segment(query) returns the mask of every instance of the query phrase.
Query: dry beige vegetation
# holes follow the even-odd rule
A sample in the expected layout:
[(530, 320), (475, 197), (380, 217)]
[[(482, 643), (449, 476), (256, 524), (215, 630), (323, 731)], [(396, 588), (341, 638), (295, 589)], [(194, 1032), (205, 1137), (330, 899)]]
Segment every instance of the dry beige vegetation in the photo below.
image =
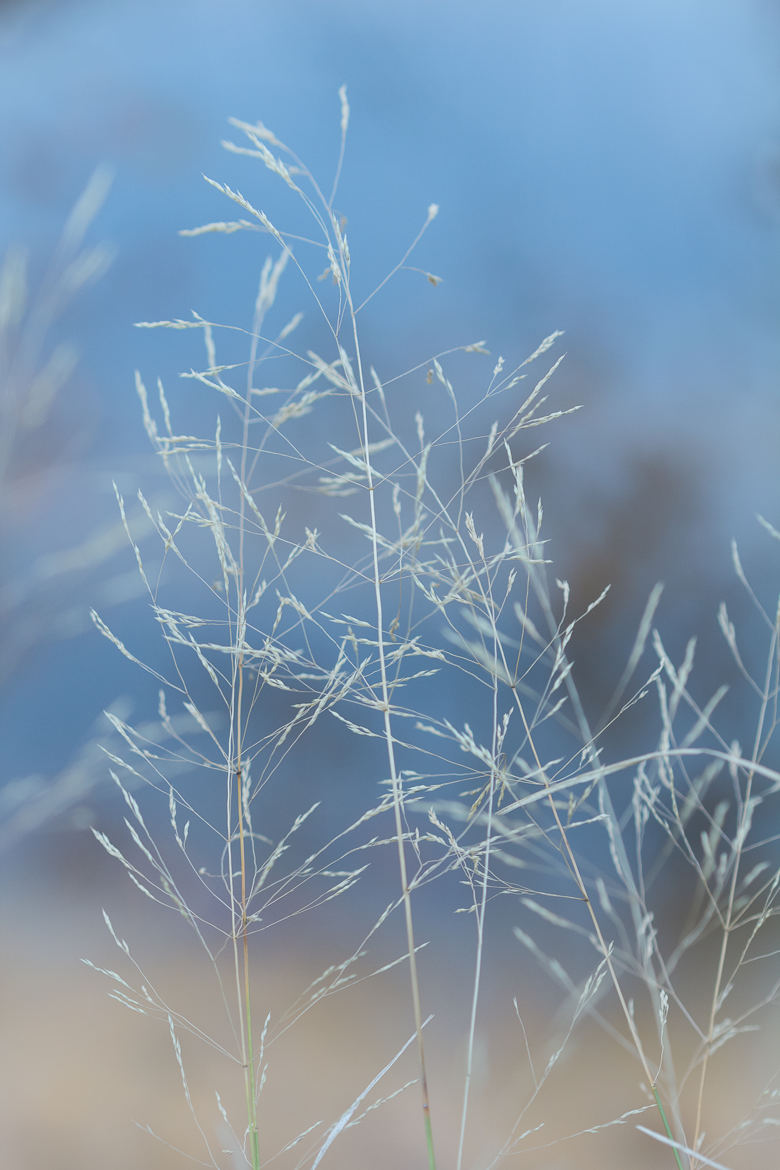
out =
[[(48, 1170), (56, 1147), (58, 1170), (137, 1169), (176, 1170), (195, 1164), (151, 1138), (131, 1122), (146, 1122), (171, 1144), (197, 1157), (202, 1153), (184, 1097), (166, 1026), (138, 1017), (109, 998), (104, 980), (81, 966), (74, 945), (114, 963), (95, 911), (98, 901), (115, 909), (131, 938), (150, 928), (124, 884), (81, 842), (78, 885), (68, 872), (57, 885), (67, 894), (59, 902), (38, 889), (0, 918), (3, 939), (14, 939), (13, 949), (4, 946), (0, 985), (0, 1022), (4, 1058), (0, 1067), (0, 1160), (20, 1170)], [(406, 973), (397, 971), (380, 985), (370, 980), (319, 1005), (272, 1048), (272, 1075), (264, 1094), (261, 1129), (262, 1148), (269, 1156), (309, 1123), (336, 1119), (411, 1030)], [(606, 1167), (667, 1170), (668, 1158), (628, 1123), (620, 1128), (571, 1137), (638, 1104), (636, 1061), (617, 1052), (614, 1041), (598, 1026), (585, 1023), (526, 1125), (545, 1124), (529, 1150), (504, 1164), (522, 1170), (602, 1170)], [(529, 1042), (539, 1063), (551, 1053), (554, 999), (518, 950), (502, 959), (496, 997), (485, 1012), (478, 1054), (469, 1166), (485, 1164), (531, 1089), (526, 1050), (511, 1002), (513, 995), (521, 1002)], [(464, 973), (433, 959), (423, 966), (424, 988), (438, 1010), (429, 1034), (432, 1099), (441, 1166), (454, 1165), (464, 1057)], [(424, 1166), (421, 1123), (410, 1090), (347, 1134), (332, 1152), (330, 1165), (396, 1170)], [(185, 933), (171, 941), (168, 922), (151, 937), (143, 951), (158, 988), (201, 1024), (214, 1018), (214, 982)], [(258, 956), (255, 972), (258, 1008), (280, 1015), (348, 942), (334, 934), (329, 946), (320, 934), (309, 948), (298, 938)], [(737, 1050), (716, 1062), (708, 1105), (718, 1129), (745, 1114), (771, 1072), (780, 1037), (778, 1026), (763, 1038), (760, 1061)], [(203, 1118), (215, 1119), (214, 1092), (218, 1069), (225, 1087), (236, 1075), (209, 1049), (185, 1039), (184, 1050), (194, 1099)], [(776, 1170), (777, 1147), (770, 1142), (725, 1155), (728, 1170)], [(299, 1161), (292, 1153), (269, 1164), (289, 1168)], [(416, 1075), (410, 1061), (403, 1077)], [(658, 1128), (649, 1110), (645, 1123)]]

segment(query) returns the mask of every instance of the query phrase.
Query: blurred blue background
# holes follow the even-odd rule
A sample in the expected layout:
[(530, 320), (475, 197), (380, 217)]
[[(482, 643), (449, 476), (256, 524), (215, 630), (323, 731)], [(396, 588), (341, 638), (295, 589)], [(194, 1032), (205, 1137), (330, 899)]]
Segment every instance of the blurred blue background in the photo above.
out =
[[(555, 562), (582, 605), (611, 580), (613, 595), (582, 635), (577, 663), (589, 694), (608, 694), (648, 592), (659, 578), (668, 586), (658, 622), (676, 645), (689, 633), (704, 634), (703, 660), (714, 654), (716, 602), (735, 593), (728, 543), (735, 536), (771, 607), (778, 553), (754, 521), (756, 511), (778, 524), (778, 314), (780, 310), (780, 10), (767, 0), (623, 3), (618, 0), (460, 3), (254, 2), (60, 2), (0, 4), (0, 233), (3, 248), (24, 241), (31, 249), (31, 287), (42, 284), (64, 220), (96, 166), (109, 163), (116, 177), (88, 239), (110, 242), (117, 254), (108, 275), (76, 298), (53, 332), (78, 344), (82, 359), (48, 422), (7, 473), (2, 533), (8, 637), (22, 629), (19, 598), (30, 597), (39, 570), (113, 520), (112, 477), (129, 491), (154, 472), (132, 384), (134, 368), (170, 383), (195, 360), (189, 335), (139, 333), (132, 322), (199, 313), (248, 326), (259, 264), (268, 247), (178, 237), (178, 229), (231, 214), (200, 173), (231, 181), (271, 213), (283, 197), (265, 171), (241, 169), (220, 149), (228, 115), (265, 122), (328, 184), (338, 151), (338, 86), (347, 83), (352, 115), (338, 208), (347, 215), (357, 277), (368, 288), (394, 263), (435, 200), (442, 208), (413, 262), (445, 278), (435, 292), (406, 272), (386, 290), (367, 340), (375, 363), (400, 370), (447, 346), (483, 338), (492, 351), (519, 360), (553, 329), (565, 329), (566, 361), (550, 386), (553, 406), (585, 406), (557, 427), (532, 486), (543, 494)], [(138, 686), (131, 668), (89, 629), (85, 612), (106, 584), (73, 572), (39, 603), (5, 681), (1, 718), (5, 777), (46, 777), (73, 763), (107, 703)], [(132, 594), (130, 561), (115, 572), (106, 598)]]
[[(746, 660), (759, 663), (767, 633), (743, 605), (728, 551), (735, 537), (761, 600), (775, 614), (779, 547), (755, 523), (758, 511), (780, 528), (780, 330), (780, 5), (774, 0), (438, 0), (0, 0), (0, 251), (28, 246), (30, 304), (44, 299), (63, 224), (97, 166), (108, 166), (114, 182), (87, 236), (88, 247), (105, 241), (115, 252), (110, 270), (69, 302), (44, 337), (29, 337), (28, 372), (59, 342), (75, 343), (81, 359), (42, 424), (2, 444), (0, 519), (0, 845), (12, 848), (0, 888), (0, 922), (5, 923), (4, 999), (24, 1022), (9, 1041), (0, 1146), (8, 1165), (49, 1166), (53, 1141), (59, 1166), (141, 1165), (139, 1146), (118, 1149), (114, 1119), (129, 1112), (101, 1074), (103, 1028), (113, 1037), (113, 1014), (84, 1032), (82, 1019), (97, 1020), (95, 995), (67, 981), (74, 954), (95, 953), (96, 900), (117, 872), (83, 830), (110, 817), (106, 763), (97, 746), (104, 707), (151, 715), (156, 688), (94, 632), (87, 613), (93, 604), (145, 654), (160, 653), (153, 622), (143, 621), (134, 564), (116, 524), (113, 478), (130, 499), (140, 483), (150, 495), (163, 486), (141, 422), (133, 371), (183, 397), (177, 374), (201, 360), (198, 337), (134, 330), (134, 321), (202, 315), (249, 327), (265, 236), (182, 238), (177, 230), (233, 214), (200, 175), (226, 180), (274, 217), (290, 200), (264, 169), (224, 153), (228, 116), (265, 122), (329, 186), (339, 149), (339, 86), (347, 84), (352, 115), (337, 209), (347, 215), (356, 284), (367, 291), (394, 265), (435, 201), (442, 209), (411, 262), (444, 278), (436, 290), (413, 273), (400, 273), (366, 316), (363, 346), (378, 369), (400, 372), (449, 347), (481, 339), (512, 365), (557, 328), (568, 356), (548, 388), (552, 408), (584, 407), (538, 437), (552, 444), (529, 478), (544, 500), (552, 557), (580, 609), (612, 581), (612, 593), (574, 642), (578, 681), (588, 707), (597, 713), (619, 674), (647, 596), (658, 579), (667, 585), (656, 621), (676, 653), (696, 633), (706, 692), (736, 676), (715, 626), (717, 604), (724, 596), (742, 624)], [(0, 348), (5, 439), (22, 384), (7, 376), (9, 355)], [(129, 1092), (160, 1093), (141, 1041)], [(731, 706), (727, 733), (749, 727), (752, 712)], [(25, 1021), (40, 1019), (43, 1071)], [(67, 1010), (56, 1010), (50, 977), (63, 981)], [(102, 1102), (88, 1125), (83, 1122), (85, 1100)], [(187, 990), (191, 972), (175, 970), (172, 983)], [(289, 308), (310, 307), (293, 284)], [(468, 401), (468, 373), (455, 387)]]

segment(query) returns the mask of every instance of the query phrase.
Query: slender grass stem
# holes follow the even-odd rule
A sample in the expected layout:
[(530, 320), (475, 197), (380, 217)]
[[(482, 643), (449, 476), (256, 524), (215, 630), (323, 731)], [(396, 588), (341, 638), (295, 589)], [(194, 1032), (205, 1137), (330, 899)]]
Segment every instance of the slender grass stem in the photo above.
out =
[[(696, 1106), (696, 1114), (692, 1149), (697, 1150), (702, 1129), (705, 1089), (712, 1051), (729, 944), (733, 930), (738, 882), (746, 837), (746, 819), (752, 816), (752, 794), (756, 771), (752, 769), (748, 772), (741, 804), (741, 813), (735, 833), (729, 886), (715, 977), (711, 999), (707, 1031), (699, 1079)], [(777, 668), (778, 643), (780, 634), (780, 608), (775, 621), (767, 658), (757, 725), (753, 745), (753, 759), (756, 764), (760, 763), (765, 722), (772, 694), (778, 693), (773, 683)]]
[(243, 1006), (241, 1017), (242, 1062), (247, 1118), (247, 1132), (252, 1163), (252, 1170), (259, 1170), (260, 1165), (255, 1064), (251, 1004), (251, 978), (247, 902), (248, 897), (247, 880), (246, 833), (244, 819), (244, 764), (242, 756), (242, 730), (244, 670), (242, 655), (239, 651), (237, 667), (236, 708), (236, 740), (235, 775), (239, 849), (240, 879), (240, 891), (239, 914), (235, 921), (234, 944), (240, 944), (242, 973), (240, 1002)]
[[(420, 983), (417, 961), (413, 914), (406, 855), (404, 823), (404, 801), (401, 779), (396, 765), (395, 744), (391, 720), (390, 690), (386, 657), (384, 616), (379, 557), (379, 541), (373, 468), (371, 460), (368, 412), (356, 318), (347, 282), (347, 296), (350, 305), (360, 401), (363, 454), (366, 462), (367, 488), (370, 518), (373, 583), (380, 676), (380, 686), (383, 729), (391, 781), (395, 835), (404, 915), (414, 1021), (417, 1044), (421, 1100), (429, 1170), (437, 1170), (426, 1065)], [(342, 248), (342, 266), (346, 267)]]
[[(492, 725), (491, 763), (486, 821), (482, 877), (476, 909), (477, 929), (477, 941), (467, 1044), (467, 1054), (456, 1169), (461, 1170), (463, 1162), (473, 1069), (477, 1017), (481, 988), (488, 887), (493, 837), (493, 818), (497, 781), (497, 763), (499, 752), (498, 678), (494, 671), (492, 681), (491, 707)], [(493, 657), (498, 658), (498, 630), (494, 622), (493, 629)], [(486, 577), (487, 571), (481, 537), (478, 542)], [(489, 597), (491, 612), (493, 608), (492, 593)], [(489, 576), (486, 589), (490, 592)]]
[[(548, 804), (562, 844), (567, 865), (585, 906), (596, 936), (599, 950), (603, 958), (643, 1071), (647, 1085), (652, 1093), (668, 1136), (673, 1138), (655, 1083), (655, 1077), (651, 1070), (633, 1015), (629, 1008), (613, 961), (611, 949), (604, 936), (599, 919), (582, 875), (566, 829), (561, 819), (549, 780), (537, 750), (534, 736), (516, 688), (514, 692), (515, 701), (537, 769), (548, 795)], [(675, 1149), (674, 1154), (679, 1170), (683, 1170), (679, 1160), (679, 1154)], [(504, 666), (508, 670), (508, 663), (504, 660)]]

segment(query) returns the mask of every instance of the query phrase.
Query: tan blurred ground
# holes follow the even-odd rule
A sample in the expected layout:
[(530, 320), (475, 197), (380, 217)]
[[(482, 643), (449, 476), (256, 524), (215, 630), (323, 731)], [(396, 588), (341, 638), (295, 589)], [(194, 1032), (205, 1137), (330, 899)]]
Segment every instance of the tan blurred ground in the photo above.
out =
[[(117, 930), (137, 945), (156, 988), (176, 1008), (225, 1037), (208, 967), (169, 920), (158, 918), (100, 863), (91, 875), (87, 864), (79, 882), (29, 884), (24, 894), (6, 879), (1, 917), (3, 956), (0, 978), (0, 1166), (23, 1170), (138, 1170), (143, 1167), (171, 1170), (191, 1164), (132, 1125), (138, 1119), (204, 1164), (206, 1151), (187, 1109), (166, 1026), (135, 1015), (108, 998), (108, 983), (79, 963), (84, 954), (127, 975), (130, 970), (104, 932), (99, 906), (109, 905)], [(325, 1122), (308, 1140), (271, 1162), (281, 1168), (310, 1162), (317, 1141), (407, 1038), (412, 1028), (403, 970), (363, 983), (316, 1006), (270, 1048), (268, 1081), (263, 1097), (261, 1144), (266, 1160), (308, 1124)], [(613, 1129), (548, 1146), (555, 1137), (598, 1124), (641, 1103), (638, 1069), (603, 1032), (588, 1026), (581, 1031), (521, 1129), (546, 1124), (507, 1165), (538, 1170), (673, 1169), (672, 1157), (633, 1128), (637, 1119), (658, 1130), (653, 1112)], [(550, 1000), (539, 977), (523, 970), (520, 948), (510, 951), (498, 978), (488, 979), (473, 1089), (473, 1110), (466, 1167), (489, 1164), (531, 1087), (528, 1058), (511, 1000), (517, 995), (539, 1074), (552, 1050)], [(422, 959), (427, 1009), (437, 1013), (427, 1031), (433, 1111), (440, 1168), (454, 1167), (462, 1084), (470, 958), (459, 971), (450, 951), (440, 960), (427, 951)], [(415, 1088), (337, 1138), (321, 1165), (389, 1170), (427, 1165)], [(277, 1018), (314, 976), (343, 951), (343, 942), (322, 932), (258, 954), (254, 1009), (257, 1022), (269, 1008)], [(237, 1068), (209, 1049), (183, 1036), (184, 1056), (194, 1103), (217, 1152), (223, 1139), (213, 1089), (219, 1088), (226, 1106), (240, 1118), (240, 1082)], [(719, 1125), (738, 1113), (772, 1065), (779, 1035), (759, 1045), (765, 1065), (740, 1059), (749, 1049), (735, 1048), (731, 1063), (720, 1058), (712, 1086), (711, 1117)], [(720, 1156), (728, 1170), (775, 1170), (779, 1150), (766, 1145)], [(412, 1049), (380, 1086), (387, 1092), (415, 1074)], [(221, 1166), (231, 1167), (230, 1155), (218, 1155)]]

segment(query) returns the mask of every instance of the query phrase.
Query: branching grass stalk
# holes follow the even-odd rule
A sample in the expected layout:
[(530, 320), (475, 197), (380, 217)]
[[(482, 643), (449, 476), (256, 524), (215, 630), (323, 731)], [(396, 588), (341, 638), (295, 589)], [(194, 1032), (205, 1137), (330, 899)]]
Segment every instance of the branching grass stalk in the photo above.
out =
[[(530, 748), (547, 794), (548, 803), (560, 837), (567, 865), (585, 906), (596, 936), (599, 951), (602, 955), (643, 1070), (647, 1085), (652, 1093), (666, 1133), (670, 1140), (674, 1141), (666, 1112), (657, 1089), (655, 1076), (651, 1071), (633, 1015), (629, 1008), (612, 957), (612, 948), (606, 941), (597, 915), (554, 798), (554, 791), (537, 751), (533, 734), (525, 713), (523, 704), (515, 689), (515, 702), (521, 718)], [(678, 1170), (684, 1170), (678, 1152), (675, 1148), (673, 1151)]]
[[(246, 610), (247, 603), (245, 577), (246, 517), (247, 502), (246, 491), (239, 492), (238, 547), (236, 590), (235, 668), (233, 682), (235, 709), (233, 716), (233, 741), (235, 745), (234, 775), (240, 870), (240, 903), (238, 916), (234, 915), (233, 943), (238, 974), (238, 947), (241, 951), (241, 987), (237, 986), (247, 1122), (247, 1135), (253, 1170), (260, 1170), (259, 1134), (257, 1112), (258, 1098), (251, 1002), (251, 971), (249, 935), (246, 840), (245, 789), (248, 785), (245, 770), (248, 765), (243, 753), (245, 648), (247, 619)], [(276, 266), (263, 270), (255, 307), (247, 372), (245, 401), (243, 405), (240, 460), (240, 483), (246, 486), (250, 447), (251, 397), (265, 312), (274, 295), (277, 282), (287, 262), (287, 253), (283, 251)], [(228, 804), (228, 841), (233, 839), (233, 818)], [(207, 342), (213, 366), (214, 358), (209, 332)], [(233, 872), (231, 863), (230, 881), (233, 888)], [(229, 581), (225, 578), (226, 595)]]
[[(751, 768), (747, 774), (741, 811), (734, 835), (731, 862), (731, 875), (725, 912), (722, 923), (720, 944), (698, 1085), (694, 1137), (691, 1145), (693, 1150), (699, 1150), (702, 1128), (705, 1088), (711, 1059), (729, 944), (735, 924), (735, 903), (743, 853), (749, 822), (753, 815), (752, 794), (755, 770)], [(773, 675), (777, 668), (779, 610), (770, 642), (753, 749), (753, 760), (759, 764), (762, 754), (762, 741), (772, 685)]]
[[(247, 869), (244, 806), (244, 763), (242, 753), (242, 731), (244, 670), (243, 649), (239, 647), (237, 664), (236, 745), (235, 776), (240, 858), (240, 879), (241, 885), (240, 918), (234, 921), (234, 947), (238, 946), (239, 937), (242, 954), (242, 977), (243, 985), (240, 991), (244, 1006), (241, 1034), (242, 1040), (242, 1065), (244, 1074), (248, 1137), (253, 1170), (260, 1170), (259, 1140), (257, 1114), (257, 1093), (251, 1003), (251, 980), (247, 904)], [(239, 622), (239, 630), (245, 623), (245, 617), (243, 622)]]
[[(613, 961), (611, 948), (607, 943), (592, 901), (555, 801), (555, 790), (544, 768), (536, 746), (532, 728), (516, 688), (513, 688), (514, 703), (519, 711), (527, 741), (546, 792), (546, 797), (560, 837), (567, 865), (586, 908), (596, 936), (598, 946), (617, 996), (647, 1083), (656, 1104), (667, 1136), (674, 1141), (668, 1118), (656, 1086), (656, 1078), (652, 1072), (632, 1013), (625, 998), (621, 982)], [(459, 1167), (462, 1159), (471, 1072), (472, 1048), (480, 981), (482, 936), (478, 926), (477, 963), (469, 1029), (469, 1045), (459, 1147)], [(495, 645), (506, 678), (512, 676), (504, 647), (497, 635), (497, 628), (494, 623)], [(480, 587), (481, 599), (488, 613), (495, 614), (492, 598), (484, 587)], [(375, 532), (375, 511), (373, 499), (373, 483), (370, 479), (372, 526)], [(466, 553), (466, 548), (458, 525), (453, 524), (458, 542)], [(490, 801), (494, 796), (495, 779), (492, 770), (490, 782)], [(678, 1151), (674, 1148), (673, 1153), (679, 1170), (683, 1170)], [(473, 529), (473, 521), (469, 516), (467, 526), (471, 525), (472, 540), (480, 541)], [(483, 891), (486, 898), (487, 865), (483, 873)], [(433, 491), (434, 496), (441, 507), (441, 514), (447, 516), (447, 510)], [(489, 851), (492, 836), (489, 831), (484, 848)], [(378, 555), (375, 551), (377, 576), (375, 582), (378, 589)], [(389, 709), (386, 733), (392, 738), (389, 732)], [(487, 817), (492, 821), (492, 803)], [(405, 857), (401, 873), (405, 875)], [(365, 400), (364, 395), (362, 399), (365, 419)], [(497, 680), (494, 676), (493, 685), (497, 687)], [(494, 719), (494, 731), (498, 725)], [(366, 445), (368, 440), (365, 430)]]
[[(598, 948), (603, 958), (627, 1025), (648, 1086), (653, 1095), (666, 1133), (670, 1140), (674, 1140), (665, 1109), (657, 1090), (655, 1076), (651, 1071), (633, 1015), (626, 1000), (612, 957), (612, 949), (605, 939), (600, 922), (573, 850), (554, 797), (554, 788), (540, 759), (531, 725), (527, 718), (524, 705), (515, 686), (513, 690), (514, 701), (522, 722), (528, 744), (547, 795), (547, 801), (561, 841), (567, 866), (585, 906), (597, 939)], [(503, 646), (499, 643), (498, 647), (504, 669), (509, 674), (510, 667), (505, 655)], [(679, 1170), (683, 1170), (678, 1151), (674, 1149), (674, 1155)]]
[[(547, 801), (561, 840), (566, 863), (585, 906), (596, 936), (598, 947), (602, 955), (646, 1079), (646, 1083), (652, 1094), (666, 1133), (671, 1142), (675, 1141), (666, 1111), (657, 1088), (657, 1078), (651, 1071), (633, 1015), (628, 1006), (612, 957), (612, 949), (607, 943), (597, 914), (573, 850), (554, 797), (554, 790), (537, 750), (535, 739), (517, 688), (513, 687), (514, 703), (519, 712), (530, 749), (547, 795)], [(586, 743), (592, 745), (593, 741), (577, 688), (568, 669), (565, 681), (578, 721), (583, 730)], [(515, 486), (520, 498), (518, 502), (527, 518), (525, 500), (522, 491), (522, 479), (518, 478)], [(503, 645), (498, 644), (504, 669), (509, 673), (509, 664), (506, 658)], [(674, 1147), (673, 1152), (678, 1170), (684, 1170), (678, 1150)], [(513, 515), (510, 526), (515, 529), (515, 540), (520, 542)], [(530, 543), (533, 548), (538, 534), (532, 530)], [(562, 658), (564, 670), (569, 665), (565, 653)], [(602, 785), (605, 799), (609, 801), (608, 791)], [(594, 759), (597, 775), (599, 770), (598, 761)], [(553, 619), (548, 610), (548, 620)], [(623, 872), (629, 873), (626, 865)]]
[[(493, 833), (493, 817), (497, 783), (497, 763), (500, 753), (500, 742), (498, 700), (498, 675), (494, 670), (492, 678), (492, 722), (491, 767), (486, 817), (482, 878), (476, 915), (477, 942), (467, 1046), (467, 1055), (457, 1160), (457, 1170), (462, 1169), (473, 1068), (477, 1015), (481, 986), (484, 945), (484, 935)], [(484, 553), (483, 537), (477, 537), (475, 531), (474, 535), (481, 557), (482, 563), (487, 579), (487, 589), (491, 613), (494, 609), (490, 579)], [(493, 622), (493, 657), (498, 660), (499, 644), (498, 627)]]
[[(621, 982), (613, 961), (611, 948), (607, 943), (554, 798), (554, 788), (547, 775), (536, 747), (533, 732), (516, 688), (513, 688), (514, 701), (519, 711), (527, 740), (547, 794), (547, 798), (562, 844), (567, 865), (593, 925), (599, 949), (614, 987), (648, 1086), (657, 1105), (664, 1129), (670, 1139), (674, 1140), (666, 1112), (656, 1086), (656, 1078), (651, 1071), (632, 1013), (625, 998)], [(472, 1048), (480, 981), (482, 937), (478, 927), (477, 965), (473, 992), (469, 1033), (470, 1037), (459, 1146), (459, 1166), (462, 1159), (471, 1072)], [(384, 661), (384, 646), (382, 638), (381, 602), (375, 505), (373, 496), (374, 486), (370, 463), (367, 458), (370, 505), (372, 524), (380, 652), (380, 660)], [(496, 636), (494, 645), (500, 657), (505, 677), (512, 677), (504, 649), (494, 625)], [(394, 769), (394, 756), (388, 704), (385, 708), (385, 732), (388, 742), (388, 750)], [(364, 443), (368, 448), (368, 436), (365, 393), (361, 392)], [(480, 587), (481, 599), (489, 615), (495, 612), (491, 597), (484, 587)], [(406, 863), (401, 840), (399, 861), (405, 890)], [(414, 940), (411, 931), (411, 905), (406, 903), (408, 938), (411, 946)], [(457, 524), (452, 523), (456, 538), (466, 553), (465, 545)], [(443, 516), (447, 516), (447, 507), (439, 500), (435, 491), (431, 488)], [(402, 796), (395, 806), (397, 810), (397, 828), (400, 823), (402, 808)], [(494, 794), (494, 773), (491, 771), (490, 800)], [(356, 333), (355, 338), (359, 375), (361, 379), (359, 352)], [(679, 1170), (683, 1170), (678, 1151), (673, 1151)], [(479, 541), (473, 528), (473, 520), (469, 517), (472, 539)], [(419, 1011), (419, 989), (413, 989), (413, 999), (417, 991), (416, 1013)], [(487, 867), (483, 874), (483, 889), (486, 895)], [(489, 850), (490, 833), (484, 847)], [(414, 985), (416, 973), (415, 963), (412, 977)], [(383, 702), (388, 693), (383, 689)], [(481, 574), (475, 573), (477, 582)], [(386, 672), (382, 676), (386, 682)]]
[[(242, 1061), (244, 1075), (248, 1141), (253, 1170), (260, 1170), (259, 1136), (257, 1114), (257, 1085), (251, 1003), (251, 972), (249, 940), (245, 807), (245, 789), (243, 746), (244, 713), (243, 708), (244, 673), (244, 651), (246, 632), (245, 545), (246, 537), (246, 493), (241, 490), (239, 499), (238, 537), (239, 541), (236, 592), (237, 613), (235, 654), (236, 664), (234, 681), (236, 697), (234, 728), (236, 749), (235, 768), (235, 791), (239, 841), (241, 898), (238, 925), (242, 955), (242, 987), (239, 992), (239, 1004), (243, 1001), (243, 1017), (241, 1021)], [(240, 475), (241, 483), (246, 485), (249, 453), (249, 433), (252, 389), (269, 284), (264, 270), (256, 302), (247, 371), (246, 396), (242, 416)], [(284, 251), (270, 277), (270, 287), (272, 291), (288, 256)], [(228, 813), (228, 838), (232, 837), (232, 816)], [(235, 927), (237, 921), (234, 915), (234, 948), (238, 945)], [(233, 880), (231, 867), (231, 889)]]
[[(416, 954), (414, 923), (408, 873), (405, 842), (403, 789), (396, 763), (391, 716), (390, 693), (385, 644), (385, 634), (379, 553), (379, 540), (375, 492), (376, 486), (371, 454), (367, 400), (356, 320), (349, 285), (345, 280), (346, 295), (350, 308), (358, 383), (363, 450), (365, 462), (370, 518), (374, 600), (376, 609), (377, 644), (380, 670), (381, 705), (384, 735), (391, 781), (395, 833), (404, 915), (414, 1021), (417, 1043), (421, 1098), (429, 1170), (435, 1170), (436, 1160), (426, 1066), (420, 982)], [(341, 263), (345, 266), (344, 248), (341, 233), (337, 230)]]

